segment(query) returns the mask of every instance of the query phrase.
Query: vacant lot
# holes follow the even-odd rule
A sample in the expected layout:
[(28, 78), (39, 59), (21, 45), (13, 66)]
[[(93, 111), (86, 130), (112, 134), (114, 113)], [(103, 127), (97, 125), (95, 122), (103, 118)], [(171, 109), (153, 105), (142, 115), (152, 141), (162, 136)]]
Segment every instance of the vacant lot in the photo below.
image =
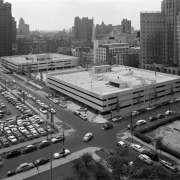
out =
[(174, 122), (163, 126), (156, 129), (147, 133), (147, 135), (153, 138), (162, 137), (163, 139), (163, 143), (169, 146), (170, 147), (171, 147), (175, 150), (180, 151), (180, 121), (178, 120), (179, 121), (174, 121)]

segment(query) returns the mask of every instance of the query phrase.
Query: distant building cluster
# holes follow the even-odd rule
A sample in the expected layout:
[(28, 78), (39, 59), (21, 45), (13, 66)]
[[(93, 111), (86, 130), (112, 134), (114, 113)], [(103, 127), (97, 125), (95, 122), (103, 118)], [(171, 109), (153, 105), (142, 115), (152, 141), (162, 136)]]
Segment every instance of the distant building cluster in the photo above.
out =
[(29, 37), (30, 35), (30, 29), (29, 31), (30, 27), (29, 29), (29, 24), (25, 24), (25, 20), (24, 22), (23, 18), (20, 18), (19, 23), (18, 33), (19, 35), (23, 35), (25, 37)]

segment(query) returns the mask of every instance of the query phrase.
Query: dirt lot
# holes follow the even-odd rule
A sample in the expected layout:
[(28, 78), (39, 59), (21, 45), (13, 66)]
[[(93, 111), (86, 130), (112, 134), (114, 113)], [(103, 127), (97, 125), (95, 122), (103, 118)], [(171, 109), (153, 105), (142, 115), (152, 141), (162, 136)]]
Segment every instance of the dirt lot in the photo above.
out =
[(147, 135), (154, 138), (161, 137), (163, 138), (163, 143), (169, 146), (170, 147), (171, 147), (175, 150), (180, 151), (180, 121), (178, 120), (179, 121), (174, 121), (174, 122), (158, 128), (155, 130), (147, 133)]

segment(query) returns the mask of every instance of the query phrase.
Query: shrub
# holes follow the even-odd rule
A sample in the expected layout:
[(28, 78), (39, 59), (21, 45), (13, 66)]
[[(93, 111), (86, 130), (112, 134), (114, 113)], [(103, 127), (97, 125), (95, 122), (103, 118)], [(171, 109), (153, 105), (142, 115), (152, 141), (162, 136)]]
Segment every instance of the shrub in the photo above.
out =
[(135, 131), (134, 134), (136, 137), (149, 144), (152, 142), (150, 137), (149, 137), (145, 135), (140, 133), (141, 132)]
[(179, 152), (174, 150), (167, 146), (163, 144), (162, 143), (159, 149), (169, 154), (170, 154), (175, 157), (179, 159), (180, 159), (180, 153)]

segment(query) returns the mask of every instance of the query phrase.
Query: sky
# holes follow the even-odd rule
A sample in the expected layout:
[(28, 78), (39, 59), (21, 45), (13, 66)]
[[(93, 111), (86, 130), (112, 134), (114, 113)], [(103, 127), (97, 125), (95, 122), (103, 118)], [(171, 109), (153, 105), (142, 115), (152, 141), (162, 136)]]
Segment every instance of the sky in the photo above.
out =
[(25, 23), (30, 25), (30, 30), (37, 30), (35, 29), (43, 30), (61, 30), (65, 29), (67, 30), (74, 25), (74, 19), (76, 16), (83, 17), (87, 17), (91, 19), (94, 18), (94, 24), (101, 24), (103, 20), (105, 24), (109, 24), (116, 25), (121, 24), (122, 18), (130, 20), (132, 25), (136, 30), (140, 29), (140, 12), (145, 11), (161, 11), (161, 0), (4, 0), (4, 2), (8, 2), (12, 4), (12, 16), (16, 18), (18, 28), (19, 20), (22, 17), (25, 21)]

